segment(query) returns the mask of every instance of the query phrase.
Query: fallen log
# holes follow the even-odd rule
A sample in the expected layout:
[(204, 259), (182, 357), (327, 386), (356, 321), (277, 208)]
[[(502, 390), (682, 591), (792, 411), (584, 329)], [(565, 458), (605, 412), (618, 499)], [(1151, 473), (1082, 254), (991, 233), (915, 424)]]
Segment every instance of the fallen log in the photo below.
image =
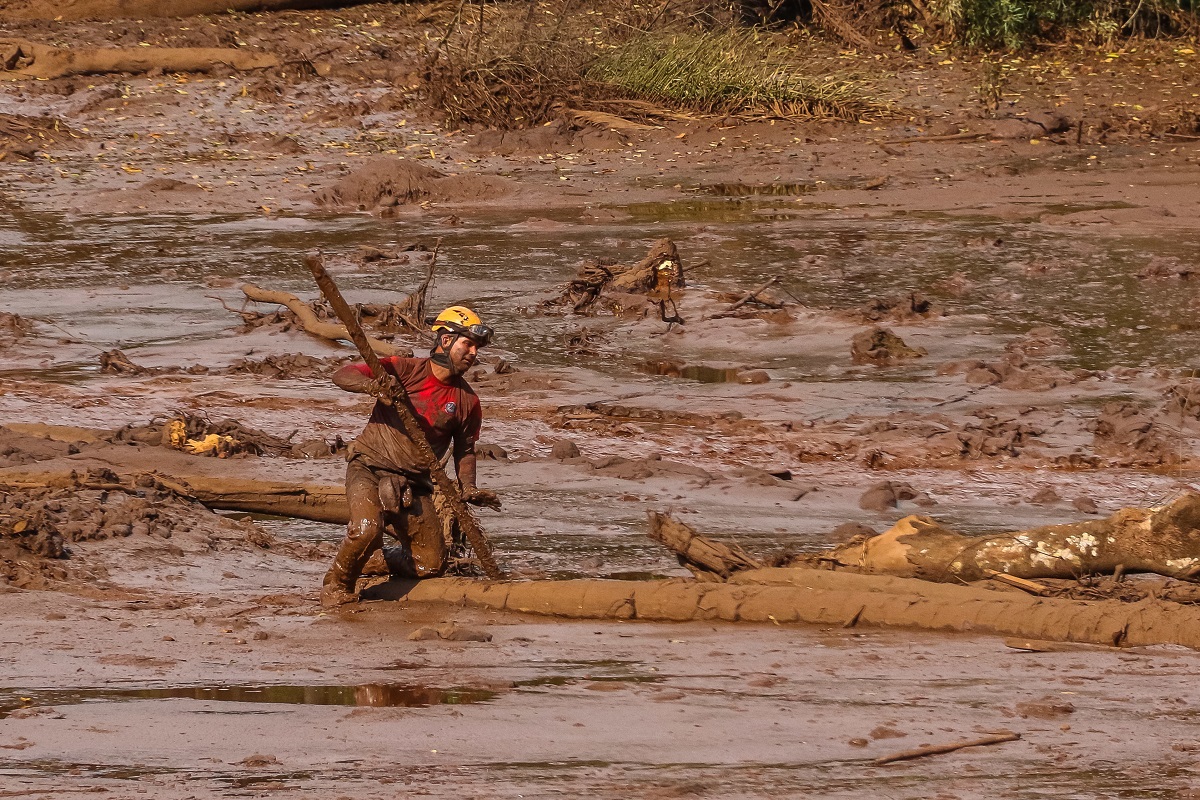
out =
[[(309, 305), (288, 292), (264, 289), (248, 282), (240, 287), (247, 299), (255, 302), (272, 303), (285, 306), (296, 316), (304, 330), (312, 335), (332, 341), (350, 341), (349, 333), (343, 325), (324, 321), (318, 318)], [(409, 350), (369, 336), (368, 341), (373, 351), (380, 356), (409, 355)]]
[[(41, 486), (66, 487), (77, 485), (80, 476), (92, 471), (101, 471), (116, 476), (116, 481), (127, 487), (135, 487), (139, 477), (149, 475), (159, 484), (184, 497), (198, 501), (210, 509), (258, 513), (342, 524), (349, 520), (343, 485), (327, 482), (328, 467), (291, 459), (276, 460), (272, 469), (281, 479), (264, 481), (254, 476), (252, 463), (239, 460), (207, 458), (160, 447), (126, 444), (94, 444), (81, 453), (51, 458), (24, 465), (0, 468), (0, 485), (21, 488)], [(74, 427), (45, 430), (48, 426), (38, 426), (40, 435), (50, 432), (63, 441), (76, 442), (85, 440)]]
[(949, 529), (928, 517), (911, 514), (880, 535), (848, 543), (818, 557), (819, 561), (839, 569), (950, 582), (983, 580), (998, 572), (1020, 579), (1063, 578), (1124, 573), (1153, 573), (1177, 579), (1194, 580), (1200, 573), (1200, 494), (1187, 492), (1162, 508), (1123, 508), (1106, 519), (1046, 526), (988, 536), (969, 537)]
[(241, 71), (278, 67), (281, 61), (272, 54), (246, 49), (217, 48), (59, 48), (24, 40), (2, 39), (0, 43), (0, 76), (11, 79), (31, 78), (50, 79), (75, 75), (105, 73), (144, 73), (157, 69), (167, 72), (208, 72), (221, 66)]
[(43, 0), (19, 0), (8, 4), (4, 12), (6, 18), (15, 21), (40, 20), (48, 21), (158, 17), (182, 17), (231, 12), (251, 12), (296, 9), (334, 8), (361, 4), (370, 0), (62, 0), (58, 2), (47, 2)]
[[(625, 581), (590, 579), (559, 581), (504, 582), (441, 578), (414, 582), (395, 579), (368, 589), (364, 596), (376, 599), (464, 604), (491, 609), (577, 619), (613, 619), (681, 622), (692, 620), (782, 624), (803, 623), (840, 627), (857, 615), (857, 625), (995, 634), (1008, 637), (1128, 646), (1174, 644), (1200, 650), (1200, 608), (1151, 599), (1131, 604), (1109, 600), (1090, 601), (1032, 597), (1026, 594), (916, 580), (807, 569), (778, 569), (735, 575), (737, 582), (711, 583), (677, 579), (658, 581)], [(764, 579), (775, 583), (758, 583), (751, 579)]]

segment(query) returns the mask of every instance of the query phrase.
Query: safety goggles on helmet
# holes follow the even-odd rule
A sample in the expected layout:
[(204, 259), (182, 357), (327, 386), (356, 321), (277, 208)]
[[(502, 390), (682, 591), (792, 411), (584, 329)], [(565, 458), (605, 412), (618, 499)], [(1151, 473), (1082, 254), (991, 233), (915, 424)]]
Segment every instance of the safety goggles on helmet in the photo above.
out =
[(468, 338), (478, 346), (482, 347), (489, 345), (495, 330), (491, 327), (482, 323), (477, 323), (465, 326), (446, 321), (441, 321), (435, 330), (439, 332), (448, 331)]

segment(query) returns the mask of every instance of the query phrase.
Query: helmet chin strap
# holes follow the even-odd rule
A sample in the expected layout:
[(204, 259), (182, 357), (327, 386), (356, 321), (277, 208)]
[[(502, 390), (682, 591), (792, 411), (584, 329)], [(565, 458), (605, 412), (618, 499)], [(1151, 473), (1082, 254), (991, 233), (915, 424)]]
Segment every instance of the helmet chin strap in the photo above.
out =
[(458, 335), (454, 335), (449, 344), (449, 346), (439, 350), (440, 344), (440, 335), (439, 338), (439, 343), (430, 354), (430, 358), (433, 363), (451, 372), (452, 375), (457, 375), (461, 372), (455, 368), (449, 356), (449, 349), (451, 349), (459, 337)]

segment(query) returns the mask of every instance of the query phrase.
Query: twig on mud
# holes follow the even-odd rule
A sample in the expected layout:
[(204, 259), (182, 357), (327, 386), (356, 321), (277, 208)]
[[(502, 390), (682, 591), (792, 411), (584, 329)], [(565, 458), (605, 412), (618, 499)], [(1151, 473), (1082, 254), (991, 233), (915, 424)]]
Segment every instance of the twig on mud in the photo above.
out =
[(921, 136), (902, 139), (885, 140), (880, 144), (891, 145), (899, 145), (916, 143), (935, 142), (972, 141), (983, 137), (987, 134), (972, 132), (961, 132), (963, 133), (939, 135)]
[(1043, 596), (1049, 591), (1049, 587), (1039, 583), (1007, 574), (996, 570), (989, 569), (984, 571), (990, 577), (998, 581), (1030, 593), (1037, 596)]
[[(782, 276), (776, 275), (769, 280), (757, 288), (747, 293), (727, 308), (723, 314), (727, 314), (734, 311), (751, 301), (762, 302), (757, 296), (782, 280)], [(777, 307), (777, 304), (763, 303), (769, 305), (773, 305)]]
[(879, 766), (898, 761), (915, 759), (928, 756), (948, 753), (970, 747), (985, 746), (1014, 741), (1021, 739), (1021, 735), (1017, 733), (1005, 733), (976, 739), (940, 745), (929, 745), (901, 752), (875, 759), (873, 764)]
[(220, 297), (216, 295), (205, 295), (206, 298), (215, 300), (221, 304), (225, 310), (238, 315), (242, 317), (245, 322), (249, 322), (262, 316), (260, 313), (245, 310), (244, 305), (242, 311), (231, 307)]
[[(438, 44), (430, 55), (429, 59), (424, 67), (427, 72), (435, 66), (447, 41), (453, 33), (458, 24), (467, 0), (460, 0), (458, 8), (448, 24), (446, 29)], [(482, 29), (480, 33), (482, 36)]]

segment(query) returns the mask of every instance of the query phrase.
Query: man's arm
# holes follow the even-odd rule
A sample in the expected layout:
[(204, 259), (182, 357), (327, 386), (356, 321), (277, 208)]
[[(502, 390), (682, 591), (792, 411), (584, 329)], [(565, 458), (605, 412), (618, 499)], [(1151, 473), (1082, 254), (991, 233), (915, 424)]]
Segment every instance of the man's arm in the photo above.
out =
[[(333, 383), (345, 391), (357, 393), (371, 394), (387, 403), (397, 380), (388, 371), (380, 381), (371, 376), (370, 368), (366, 364), (358, 363), (344, 366), (336, 371), (332, 377)], [(386, 370), (389, 366), (389, 359), (380, 359)]]
[(490, 507), (497, 511), (501, 510), (501, 503), (497, 494), (492, 491), (478, 488), (476, 484), (477, 474), (477, 456), (475, 450), (475, 439), (478, 435), (478, 418), (473, 415), (473, 419), (468, 425), (469, 431), (461, 430), (455, 433), (453, 444), (453, 453), (456, 475), (464, 501), (474, 505)]

